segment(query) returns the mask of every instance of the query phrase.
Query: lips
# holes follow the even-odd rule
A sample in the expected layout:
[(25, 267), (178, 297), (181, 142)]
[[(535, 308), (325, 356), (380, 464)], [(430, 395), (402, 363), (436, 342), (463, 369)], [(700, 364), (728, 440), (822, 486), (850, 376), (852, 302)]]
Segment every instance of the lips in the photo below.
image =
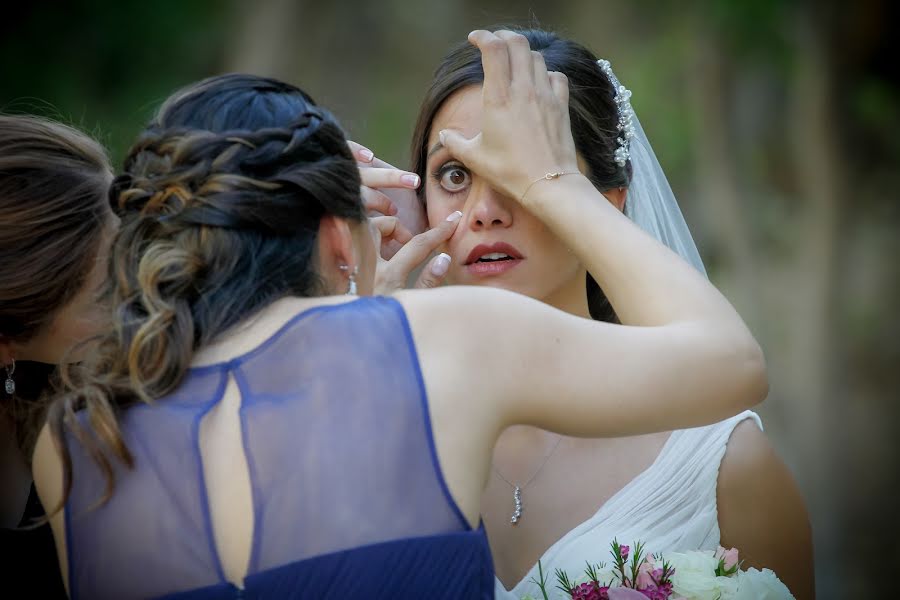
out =
[(463, 264), (468, 266), (482, 259), (488, 260), (496, 258), (488, 255), (505, 255), (508, 259), (519, 260), (523, 258), (516, 248), (507, 243), (500, 242), (491, 244), (478, 244), (470, 253)]
[(507, 243), (500, 242), (491, 244), (479, 244), (470, 252), (463, 264), (467, 272), (473, 275), (497, 275), (506, 272), (521, 263), (524, 258), (516, 248)]

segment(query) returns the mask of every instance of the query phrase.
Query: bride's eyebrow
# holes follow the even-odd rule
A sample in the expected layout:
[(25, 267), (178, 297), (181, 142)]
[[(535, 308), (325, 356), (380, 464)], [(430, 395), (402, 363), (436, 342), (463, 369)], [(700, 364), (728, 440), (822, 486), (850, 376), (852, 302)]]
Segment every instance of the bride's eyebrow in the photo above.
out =
[(443, 144), (439, 141), (432, 146), (427, 155), (426, 160), (431, 158), (433, 155), (439, 151), (444, 148)]

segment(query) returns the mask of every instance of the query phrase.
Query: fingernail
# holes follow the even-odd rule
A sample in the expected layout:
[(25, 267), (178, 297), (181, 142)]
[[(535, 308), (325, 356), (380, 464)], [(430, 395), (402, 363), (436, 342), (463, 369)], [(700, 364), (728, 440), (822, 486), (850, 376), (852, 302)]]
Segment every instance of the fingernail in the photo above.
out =
[(362, 149), (361, 151), (360, 149), (360, 154), (365, 160), (365, 161), (369, 162), (373, 160), (374, 156), (373, 152), (367, 149)]
[(445, 145), (445, 141), (446, 135), (444, 130), (440, 130), (442, 131), (439, 131), (439, 140), (441, 144), (441, 145)]
[(445, 219), (450, 222), (455, 222), (459, 220), (463, 215), (464, 214), (460, 211), (456, 211), (452, 213)]
[(433, 262), (430, 270), (433, 275), (437, 277), (441, 277), (445, 275), (449, 269), (451, 258), (447, 253), (441, 253)]
[(420, 180), (419, 176), (414, 174), (405, 174), (400, 177), (402, 183), (410, 186), (414, 188), (418, 187)]

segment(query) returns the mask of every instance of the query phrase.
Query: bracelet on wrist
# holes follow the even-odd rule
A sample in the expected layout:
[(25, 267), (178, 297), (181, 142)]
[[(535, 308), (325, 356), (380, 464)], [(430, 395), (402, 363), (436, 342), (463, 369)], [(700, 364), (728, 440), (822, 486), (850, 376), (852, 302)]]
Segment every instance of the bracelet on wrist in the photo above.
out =
[(520, 198), (520, 202), (522, 202), (527, 194), (534, 185), (544, 180), (553, 180), (566, 175), (580, 175), (581, 171), (560, 171), (558, 172), (548, 172), (543, 176), (532, 181), (527, 187)]

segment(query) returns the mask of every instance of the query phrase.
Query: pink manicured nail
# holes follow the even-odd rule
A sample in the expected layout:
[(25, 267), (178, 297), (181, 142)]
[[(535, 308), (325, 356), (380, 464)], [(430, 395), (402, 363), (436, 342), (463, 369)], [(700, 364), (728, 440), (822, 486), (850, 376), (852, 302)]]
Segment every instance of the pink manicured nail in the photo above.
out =
[(451, 258), (447, 253), (441, 253), (433, 262), (431, 268), (431, 273), (437, 277), (441, 277), (445, 275), (449, 269)]
[(400, 177), (402, 183), (410, 186), (414, 188), (418, 187), (420, 180), (419, 176), (414, 174), (405, 174)]
[(459, 220), (463, 215), (464, 214), (460, 211), (456, 211), (452, 213), (445, 219), (450, 222), (455, 222)]
[(360, 154), (366, 162), (370, 162), (374, 159), (374, 155), (373, 152), (367, 149), (361, 149), (359, 152)]

